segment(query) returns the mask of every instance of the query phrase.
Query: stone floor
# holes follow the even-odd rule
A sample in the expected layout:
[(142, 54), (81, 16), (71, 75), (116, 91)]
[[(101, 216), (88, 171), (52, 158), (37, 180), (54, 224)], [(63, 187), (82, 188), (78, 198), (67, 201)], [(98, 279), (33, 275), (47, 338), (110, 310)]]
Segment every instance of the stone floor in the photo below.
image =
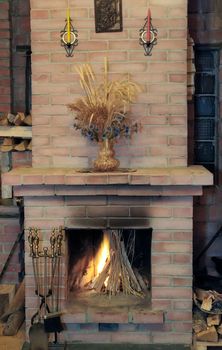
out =
[[(147, 345), (125, 344), (74, 344), (70, 344), (65, 346), (63, 345), (51, 345), (48, 350), (188, 350), (192, 349), (188, 346), (180, 345), (179, 344), (175, 345)], [(21, 350), (29, 350), (29, 344), (25, 343), (22, 348)]]
[[(80, 344), (74, 343), (76, 344), (67, 344), (66, 346), (57, 344), (59, 345), (50, 344), (49, 350), (190, 350), (191, 348), (187, 346), (176, 344), (178, 345), (147, 345), (125, 344)], [(29, 344), (25, 340), (25, 329), (24, 324), (16, 335), (14, 336), (3, 336), (2, 334), (3, 326), (4, 325), (0, 324), (0, 350), (29, 350), (30, 348)]]

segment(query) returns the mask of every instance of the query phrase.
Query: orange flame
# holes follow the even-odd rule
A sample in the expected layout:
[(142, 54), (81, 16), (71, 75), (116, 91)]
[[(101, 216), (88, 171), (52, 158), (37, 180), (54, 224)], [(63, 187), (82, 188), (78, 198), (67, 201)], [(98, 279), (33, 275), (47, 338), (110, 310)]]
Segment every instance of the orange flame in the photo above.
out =
[(95, 275), (99, 275), (102, 271), (109, 256), (109, 249), (110, 251), (109, 242), (109, 236), (108, 232), (104, 232), (102, 241), (95, 259)]

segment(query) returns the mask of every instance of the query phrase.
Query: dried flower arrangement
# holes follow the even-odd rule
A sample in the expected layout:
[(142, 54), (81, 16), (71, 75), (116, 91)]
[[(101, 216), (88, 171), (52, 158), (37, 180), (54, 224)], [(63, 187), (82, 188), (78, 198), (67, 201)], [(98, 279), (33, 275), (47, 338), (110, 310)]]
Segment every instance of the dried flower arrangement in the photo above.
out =
[(133, 123), (128, 114), (130, 103), (134, 102), (140, 90), (139, 85), (127, 79), (123, 80), (110, 81), (108, 75), (108, 66), (107, 57), (104, 60), (104, 71), (103, 78), (101, 83), (97, 80), (90, 64), (84, 64), (77, 69), (80, 79), (80, 84), (85, 93), (85, 96), (80, 98), (75, 102), (68, 105), (69, 109), (75, 113), (75, 119), (74, 128), (81, 131), (82, 134), (92, 140), (99, 142), (106, 140), (113, 140), (122, 136), (129, 137), (133, 132), (137, 132), (138, 128), (137, 123)]

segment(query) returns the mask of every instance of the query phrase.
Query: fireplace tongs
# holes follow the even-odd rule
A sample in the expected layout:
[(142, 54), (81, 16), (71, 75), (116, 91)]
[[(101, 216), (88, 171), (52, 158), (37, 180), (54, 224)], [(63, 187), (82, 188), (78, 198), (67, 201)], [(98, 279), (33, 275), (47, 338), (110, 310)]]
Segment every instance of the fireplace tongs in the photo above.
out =
[[(38, 315), (38, 320), (40, 323), (41, 317), (41, 311), (44, 310), (44, 314), (43, 318), (44, 322), (44, 328), (46, 333), (55, 332), (55, 344), (57, 341), (57, 332), (61, 332), (63, 328), (60, 318), (60, 314), (58, 311), (59, 283), (57, 283), (56, 298), (56, 311), (51, 313), (47, 302), (47, 298), (54, 295), (53, 290), (54, 282), (57, 269), (57, 277), (59, 282), (60, 268), (61, 246), (63, 236), (60, 232), (56, 238), (54, 230), (50, 238), (51, 254), (49, 254), (47, 247), (44, 247), (42, 252), (39, 251), (39, 241), (38, 230), (34, 228), (34, 235), (32, 230), (30, 233), (28, 238), (31, 252), (32, 262), (34, 275), (35, 285), (35, 294), (40, 298), (39, 303), (39, 307), (36, 313), (32, 316), (31, 320), (31, 324), (33, 325)], [(41, 274), (40, 270), (41, 266), (41, 258), (43, 258), (43, 286), (41, 286)], [(51, 262), (51, 276), (48, 274), (47, 267), (47, 263), (50, 258)], [(50, 285), (48, 288), (48, 281), (50, 277), (51, 277)]]

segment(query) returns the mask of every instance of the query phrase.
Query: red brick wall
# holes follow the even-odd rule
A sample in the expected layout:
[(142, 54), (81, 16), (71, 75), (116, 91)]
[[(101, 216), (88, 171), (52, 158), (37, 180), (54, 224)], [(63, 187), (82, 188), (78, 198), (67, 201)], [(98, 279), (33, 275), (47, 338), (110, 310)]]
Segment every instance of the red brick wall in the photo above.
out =
[[(218, 124), (219, 130), (219, 178), (219, 186), (212, 187), (204, 189), (204, 195), (195, 201), (194, 212), (194, 255), (197, 256), (202, 250), (205, 245), (214, 235), (222, 224), (221, 214), (222, 208), (221, 195), (222, 191), (221, 187), (222, 181), (221, 175), (222, 163), (222, 143), (220, 128), (221, 121), (220, 119)], [(191, 36), (196, 44), (220, 44), (222, 40), (222, 25), (221, 21), (222, 11), (222, 2), (214, 0), (189, 0), (189, 31)], [(210, 259), (211, 256), (217, 255), (221, 256), (221, 252), (218, 250), (222, 242), (220, 238), (211, 247), (200, 263), (200, 266), (206, 265), (212, 267), (214, 266)], [(190, 136), (190, 157), (191, 161), (193, 157), (192, 141), (193, 127), (193, 120), (194, 116), (192, 102), (189, 105), (189, 120), (190, 128), (189, 132)], [(220, 105), (222, 100), (222, 96), (220, 91)], [(220, 87), (222, 83), (220, 72)]]
[[(68, 111), (66, 105), (82, 94), (75, 69), (78, 64), (90, 62), (97, 73), (102, 72), (104, 56), (109, 57), (110, 77), (120, 77), (125, 73), (131, 73), (132, 78), (142, 85), (143, 92), (139, 96), (138, 101), (132, 107), (133, 118), (142, 122), (143, 128), (141, 133), (134, 136), (130, 143), (121, 140), (116, 148), (118, 157), (123, 167), (183, 166), (187, 164), (187, 106), (186, 102), (187, 86), (187, 0), (178, 0), (175, 8), (175, 0), (136, 1), (129, 0), (123, 1), (123, 32), (117, 33), (95, 33), (93, 1), (89, 0), (82, 2), (70, 0), (70, 10), (74, 26), (79, 30), (79, 44), (75, 51), (73, 58), (67, 58), (64, 50), (60, 45), (59, 33), (65, 24), (66, 10), (67, 3), (63, 1), (33, 0), (31, 10), (32, 49), (33, 105), (33, 167), (85, 167), (89, 166), (97, 150), (96, 146), (89, 142), (73, 129), (73, 117)], [(145, 57), (143, 49), (139, 44), (138, 37), (139, 29), (143, 26), (148, 6), (151, 8), (154, 26), (158, 28), (158, 45), (154, 48), (152, 57)]]
[(9, 0), (1, 0), (0, 3), (0, 113), (10, 111), (11, 96), (10, 77), (10, 33), (9, 10)]
[(30, 151), (26, 151), (22, 152), (12, 152), (12, 168), (24, 167), (31, 166), (32, 156), (32, 155)]

